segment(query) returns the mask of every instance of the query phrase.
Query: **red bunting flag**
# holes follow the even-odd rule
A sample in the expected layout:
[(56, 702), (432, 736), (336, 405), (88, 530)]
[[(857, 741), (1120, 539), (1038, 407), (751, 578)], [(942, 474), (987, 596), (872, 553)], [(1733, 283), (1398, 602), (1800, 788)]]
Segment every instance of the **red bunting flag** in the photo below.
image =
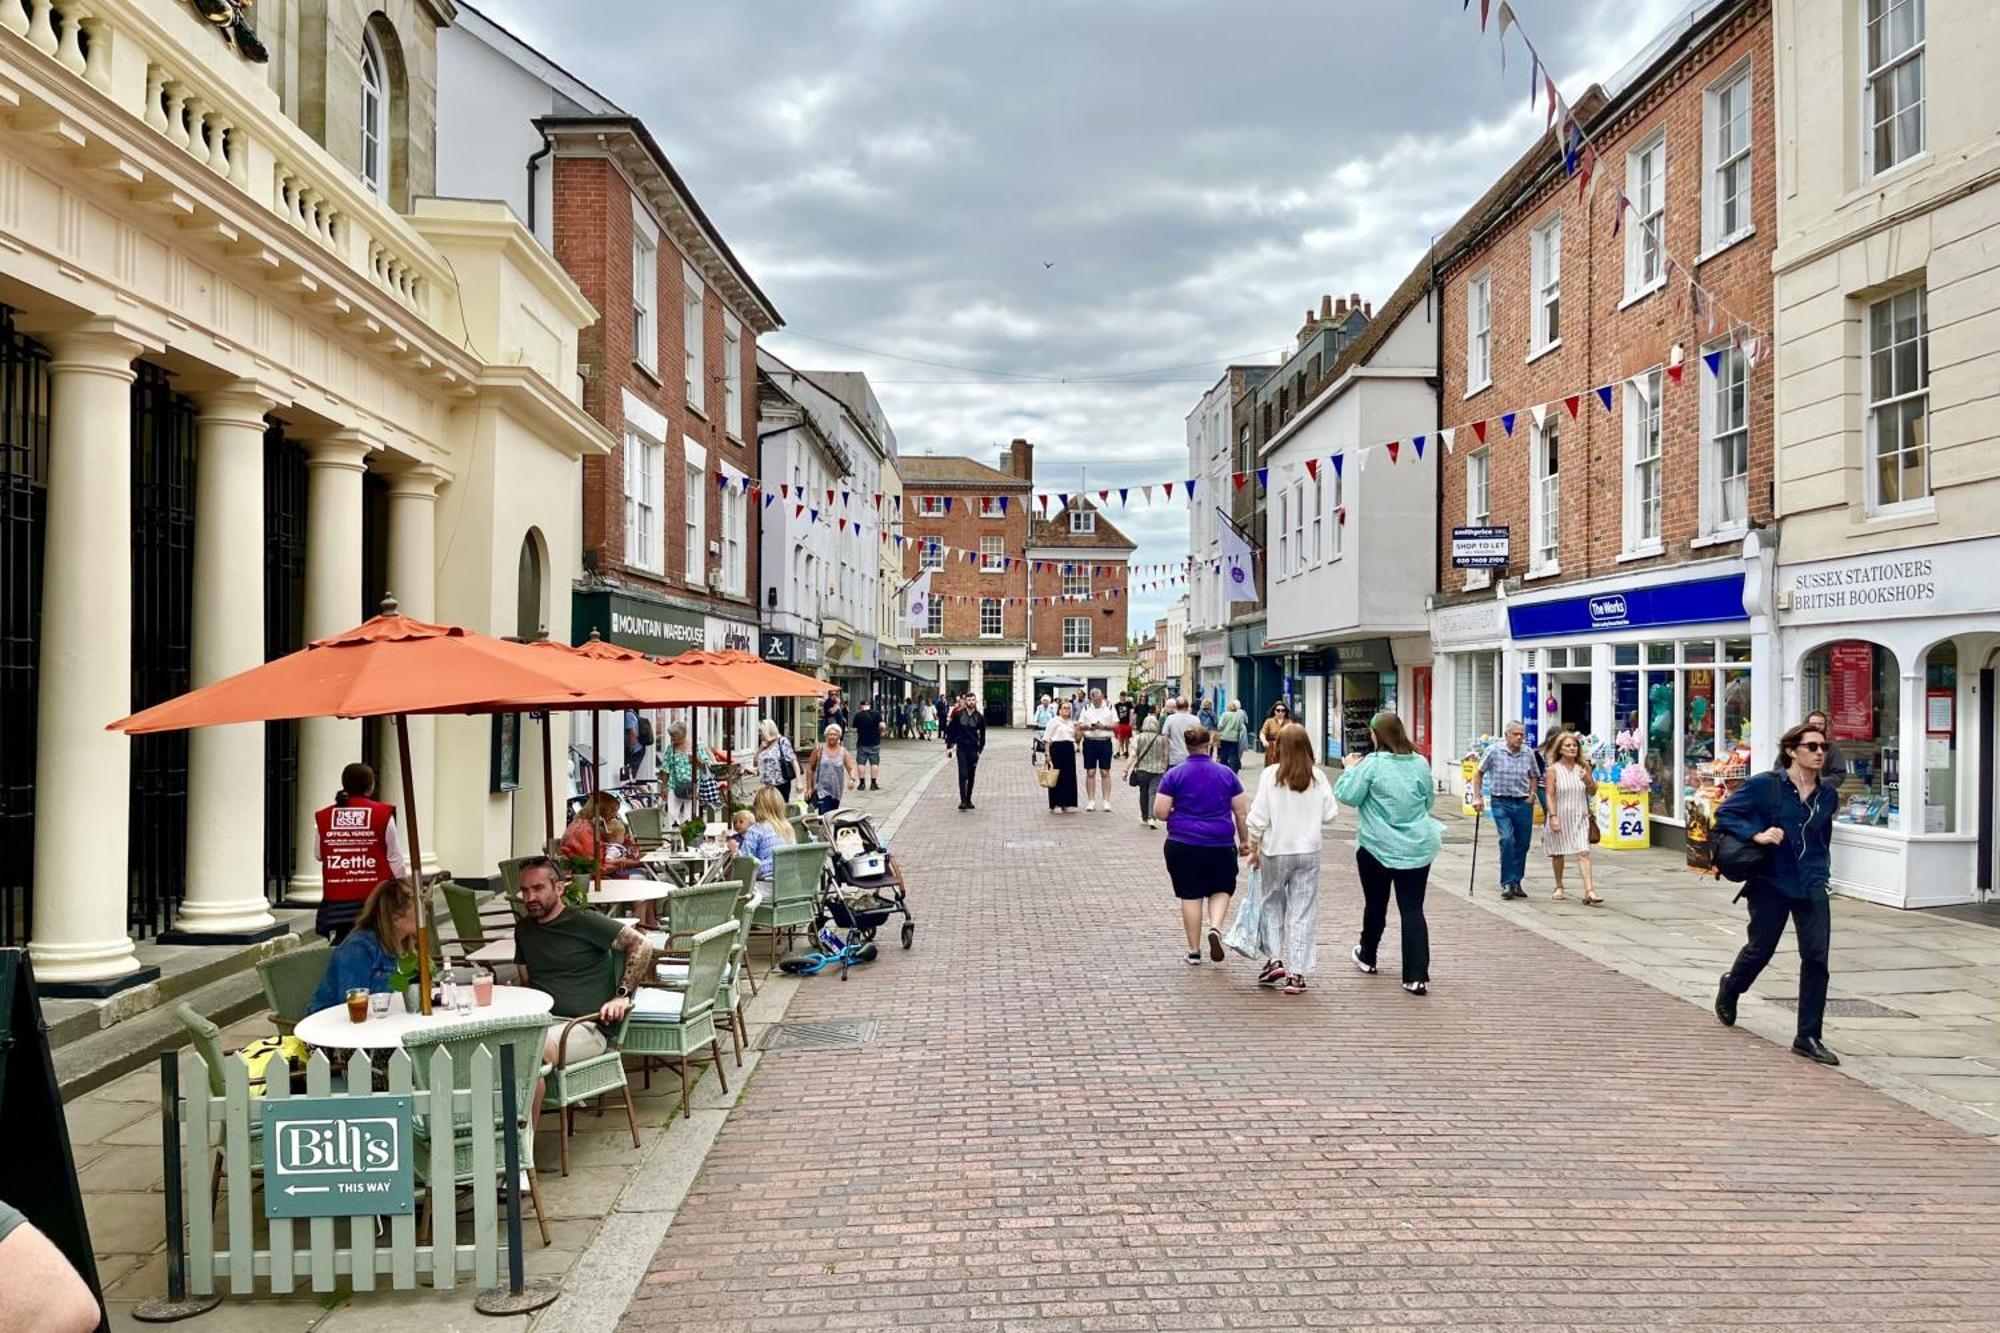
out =
[(1572, 394), (1563, 399), (1564, 405), (1573, 420), (1577, 417), (1580, 404), (1580, 394)]
[(1677, 363), (1667, 366), (1666, 371), (1668, 377), (1673, 384), (1678, 385), (1682, 382), (1682, 377), (1685, 365)]
[(1387, 451), (1392, 464), (1398, 460), (1400, 448), (1400, 441), (1389, 441), (1386, 446)]
[(1487, 434), (1487, 422), (1482, 420), (1471, 423), (1475, 436), (1482, 445), (1486, 442)]
[(1170, 481), (1163, 484), (1164, 495), (1166, 499), (1170, 501), (1173, 496), (1173, 490), (1175, 483)]
[(1315, 457), (1305, 459), (1304, 465), (1310, 478), (1316, 481), (1317, 477), (1318, 459)]
[(1232, 479), (1234, 488), (1240, 490), (1245, 484), (1248, 479), (1248, 474), (1244, 472), (1237, 472), (1232, 474)]

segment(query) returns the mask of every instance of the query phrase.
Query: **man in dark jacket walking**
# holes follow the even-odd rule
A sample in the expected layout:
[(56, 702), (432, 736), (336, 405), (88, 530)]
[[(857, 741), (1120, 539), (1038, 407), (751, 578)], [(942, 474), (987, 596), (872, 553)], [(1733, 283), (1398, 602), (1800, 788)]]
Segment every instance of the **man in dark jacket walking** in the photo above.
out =
[(986, 740), (986, 726), (974, 696), (966, 693), (954, 706), (943, 729), (943, 739), (948, 751), (954, 754), (957, 762), (961, 810), (974, 809), (972, 798), (978, 762)]
[(1836, 786), (1822, 775), (1829, 742), (1823, 727), (1810, 721), (1789, 729), (1780, 739), (1778, 768), (1752, 776), (1726, 800), (1715, 815), (1715, 829), (1768, 848), (1739, 896), (1749, 899), (1748, 937), (1730, 970), (1721, 977), (1714, 1011), (1725, 1025), (1735, 1024), (1738, 997), (1749, 990), (1775, 951), (1788, 918), (1793, 923), (1801, 967), (1794, 1052), (1825, 1065), (1839, 1065), (1838, 1057), (1822, 1042), (1822, 1025), (1827, 989), (1831, 923), (1829, 898), (1831, 829), (1839, 801)]

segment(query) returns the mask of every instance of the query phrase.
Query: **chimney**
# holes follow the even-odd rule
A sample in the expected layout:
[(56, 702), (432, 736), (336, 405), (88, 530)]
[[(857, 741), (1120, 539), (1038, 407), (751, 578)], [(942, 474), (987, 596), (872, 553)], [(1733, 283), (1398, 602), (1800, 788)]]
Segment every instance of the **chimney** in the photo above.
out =
[(1033, 446), (1028, 440), (1020, 438), (1013, 439), (1002, 459), (1002, 469), (1018, 479), (1031, 482), (1033, 478)]
[(1335, 312), (1332, 302), (1332, 298), (1328, 295), (1323, 294), (1320, 309), (1320, 320), (1326, 320), (1332, 317)]
[(1372, 302), (1368, 302), (1363, 304), (1363, 315), (1364, 319), (1372, 319)]
[(1348, 304), (1344, 297), (1333, 304), (1332, 317), (1336, 319), (1344, 320), (1348, 311)]
[(1349, 305), (1351, 309), (1358, 309), (1362, 306), (1362, 302), (1357, 291), (1349, 295)]

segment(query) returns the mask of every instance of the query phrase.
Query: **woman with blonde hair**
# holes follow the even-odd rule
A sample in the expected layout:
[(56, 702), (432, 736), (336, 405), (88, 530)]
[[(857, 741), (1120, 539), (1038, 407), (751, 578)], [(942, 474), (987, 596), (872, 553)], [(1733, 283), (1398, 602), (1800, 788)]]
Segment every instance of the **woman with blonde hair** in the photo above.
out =
[(1589, 837), (1593, 821), (1589, 791), (1590, 770), (1583, 760), (1580, 737), (1573, 731), (1562, 731), (1551, 742), (1551, 758), (1543, 778), (1547, 814), (1544, 837), (1544, 853), (1550, 858), (1554, 885), (1551, 899), (1562, 902), (1566, 897), (1563, 884), (1565, 857), (1576, 857), (1585, 887), (1584, 905), (1602, 905), (1603, 899), (1596, 894)]
[[(789, 739), (782, 734), (774, 721), (767, 718), (761, 722), (759, 730), (759, 743), (755, 752), (756, 769), (760, 780), (765, 787), (777, 790), (785, 802), (789, 800), (793, 781), (798, 771), (798, 759), (795, 749)], [(791, 776), (785, 775), (788, 765)]]
[(797, 835), (786, 814), (786, 803), (776, 787), (766, 786), (757, 791), (751, 805), (752, 824), (743, 834), (741, 849), (744, 855), (754, 857), (758, 863), (757, 879), (764, 882), (773, 879), (775, 866), (773, 853), (779, 846), (796, 844)]
[(1333, 822), (1337, 809), (1332, 786), (1316, 764), (1310, 739), (1303, 725), (1290, 722), (1276, 733), (1275, 761), (1262, 768), (1247, 817), (1251, 843), (1250, 865), (1261, 870), (1262, 890), (1260, 931), (1265, 961), (1257, 979), (1258, 985), (1283, 989), (1287, 995), (1302, 995), (1316, 962), (1316, 913), (1323, 826)]
[(1377, 948), (1386, 926), (1388, 903), (1393, 889), (1400, 916), (1403, 988), (1414, 997), (1428, 993), (1429, 940), (1423, 905), (1429, 872), (1442, 841), (1443, 826), (1431, 816), (1433, 784), (1428, 761), (1416, 752), (1399, 717), (1380, 711), (1370, 722), (1375, 749), (1356, 758), (1343, 772), (1334, 789), (1337, 800), (1357, 810), (1356, 857), (1365, 903), (1360, 940), (1350, 954), (1356, 967), (1366, 975), (1377, 972)]

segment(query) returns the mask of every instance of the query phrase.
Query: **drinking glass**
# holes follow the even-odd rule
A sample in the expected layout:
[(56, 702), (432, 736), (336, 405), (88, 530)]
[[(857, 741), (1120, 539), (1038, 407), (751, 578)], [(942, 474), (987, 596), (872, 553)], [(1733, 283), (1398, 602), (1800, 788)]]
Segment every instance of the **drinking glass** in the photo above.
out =
[(389, 1010), (390, 994), (385, 992), (371, 992), (369, 999), (369, 1007), (371, 1015), (376, 1018), (382, 1018), (386, 1016)]
[(345, 993), (345, 1001), (350, 1021), (357, 1024), (367, 1021), (370, 1005), (369, 992), (364, 988), (352, 988)]

